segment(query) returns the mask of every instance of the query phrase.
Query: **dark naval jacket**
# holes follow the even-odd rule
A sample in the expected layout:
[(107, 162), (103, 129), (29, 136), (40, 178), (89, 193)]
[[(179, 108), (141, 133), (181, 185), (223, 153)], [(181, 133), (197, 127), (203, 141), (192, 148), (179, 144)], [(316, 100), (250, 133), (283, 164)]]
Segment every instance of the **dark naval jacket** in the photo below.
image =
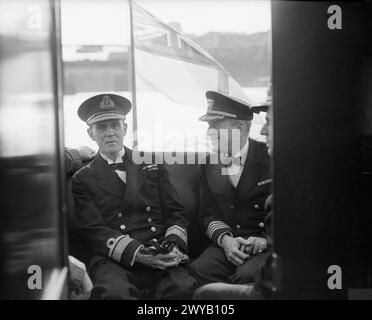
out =
[(200, 184), (200, 205), (199, 212), (202, 225), (207, 235), (213, 243), (217, 245), (221, 235), (225, 233), (229, 233), (235, 237), (240, 236), (247, 238), (251, 236), (266, 237), (265, 226), (265, 201), (271, 192), (270, 189), (271, 184), (270, 159), (268, 155), (267, 148), (265, 144), (249, 138), (249, 149), (241, 176), (238, 185), (234, 188), (227, 175), (222, 175), (223, 164), (210, 164), (207, 157), (207, 163), (200, 166), (199, 178)]
[(75, 204), (75, 222), (80, 232), (95, 256), (91, 265), (103, 257), (110, 258), (118, 262), (128, 268), (133, 265), (135, 254), (141, 246), (151, 240), (160, 241), (174, 241), (186, 251), (187, 247), (187, 234), (188, 220), (186, 212), (180, 203), (175, 190), (170, 182), (167, 170), (161, 164), (145, 164), (137, 165), (132, 158), (132, 150), (125, 148), (125, 154), (123, 158), (126, 174), (126, 184), (121, 180), (117, 174), (99, 154), (92, 162), (78, 171), (72, 178), (72, 188)]
[(254, 285), (255, 289), (261, 293), (266, 299), (270, 299), (274, 298), (276, 293), (280, 288), (281, 284), (280, 283), (279, 266), (279, 262), (277, 254), (275, 253), (273, 241), (273, 197), (272, 193), (266, 201), (265, 208), (267, 214), (265, 218), (266, 225), (267, 239), (267, 250), (268, 254), (264, 262), (258, 269), (254, 277)]

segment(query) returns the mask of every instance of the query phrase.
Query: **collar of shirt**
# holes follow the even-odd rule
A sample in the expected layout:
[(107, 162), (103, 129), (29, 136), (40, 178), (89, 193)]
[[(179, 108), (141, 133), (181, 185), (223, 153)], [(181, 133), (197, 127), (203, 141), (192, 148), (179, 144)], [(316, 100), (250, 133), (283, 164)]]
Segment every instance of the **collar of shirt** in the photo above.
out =
[(241, 150), (233, 157), (236, 158), (240, 157), (240, 165), (243, 166), (244, 166), (248, 153), (249, 145), (249, 140), (248, 138), (245, 144)]
[(227, 171), (229, 180), (235, 189), (238, 185), (239, 181), (242, 174), (244, 165), (247, 157), (249, 145), (249, 141), (247, 139), (247, 141), (241, 150), (233, 157), (232, 158), (231, 166), (227, 166)]
[[(231, 158), (228, 155), (224, 154), (223, 153), (221, 159), (223, 159), (223, 161), (227, 161), (229, 160), (226, 160), (230, 158), (231, 164), (232, 166), (236, 166), (238, 162), (239, 159), (237, 158), (240, 158), (240, 166), (244, 166), (248, 154), (249, 144), (249, 140), (248, 138), (245, 144), (242, 149)], [(235, 158), (238, 161), (234, 161)]]
[(120, 151), (115, 161), (113, 161), (108, 157), (100, 152), (101, 157), (106, 161), (109, 165), (115, 163), (122, 163), (123, 161), (122, 157), (123, 158), (125, 154), (125, 148), (123, 147)]

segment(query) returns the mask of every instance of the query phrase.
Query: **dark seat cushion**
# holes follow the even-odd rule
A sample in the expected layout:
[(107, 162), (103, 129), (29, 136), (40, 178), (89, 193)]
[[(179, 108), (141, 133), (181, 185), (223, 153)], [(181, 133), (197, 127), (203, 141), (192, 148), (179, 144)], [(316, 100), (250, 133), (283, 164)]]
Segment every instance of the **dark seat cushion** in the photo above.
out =
[(206, 247), (209, 241), (205, 234), (202, 233), (198, 217), (199, 200), (198, 165), (188, 164), (181, 165), (179, 164), (173, 164), (171, 165), (166, 165), (171, 181), (175, 188), (182, 204), (189, 214), (189, 222), (190, 222), (188, 234), (189, 252), (191, 258), (196, 258)]

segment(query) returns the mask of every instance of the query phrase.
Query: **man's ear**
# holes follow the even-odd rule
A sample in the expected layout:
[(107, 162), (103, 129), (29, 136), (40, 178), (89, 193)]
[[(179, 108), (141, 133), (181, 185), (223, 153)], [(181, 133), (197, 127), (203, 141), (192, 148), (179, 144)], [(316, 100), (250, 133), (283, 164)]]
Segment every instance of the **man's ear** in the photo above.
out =
[(90, 138), (94, 141), (96, 141), (94, 136), (93, 131), (91, 127), (90, 126), (87, 130), (87, 132)]
[(123, 125), (124, 135), (125, 137), (127, 133), (127, 127), (128, 127), (127, 123), (123, 121)]
[(245, 131), (247, 133), (249, 133), (251, 128), (252, 122), (253, 121), (245, 121), (243, 122), (238, 126), (242, 129), (243, 127)]
[(247, 124), (247, 128), (249, 134), (252, 125), (252, 121), (248, 121)]

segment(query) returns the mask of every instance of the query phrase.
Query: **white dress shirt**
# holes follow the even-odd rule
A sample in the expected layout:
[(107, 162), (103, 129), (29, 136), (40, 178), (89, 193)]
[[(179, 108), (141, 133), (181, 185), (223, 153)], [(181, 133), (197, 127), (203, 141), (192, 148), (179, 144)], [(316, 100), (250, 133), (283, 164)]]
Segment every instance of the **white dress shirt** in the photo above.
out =
[[(231, 165), (227, 167), (227, 171), (230, 183), (236, 188), (238, 184), (242, 174), (244, 168), (245, 162), (247, 158), (249, 146), (249, 142), (248, 138), (246, 143), (240, 151), (233, 157)], [(217, 240), (218, 245), (221, 246), (221, 241), (222, 237), (226, 234), (228, 234), (232, 236), (231, 232), (225, 232), (220, 235)]]
[[(102, 157), (109, 165), (115, 163), (123, 163), (122, 157), (123, 158), (125, 154), (125, 148), (123, 147), (121, 151), (119, 153), (115, 161), (113, 161), (105, 155), (100, 152), (100, 154)], [(115, 170), (116, 173), (123, 182), (126, 183), (126, 172), (124, 171), (119, 170)], [(133, 258), (130, 264), (132, 267), (133, 265), (136, 257), (140, 249), (144, 247), (142, 244), (141, 246), (139, 246), (133, 256)]]
[[(115, 161), (113, 161), (108, 157), (100, 152), (100, 154), (105, 161), (110, 165), (111, 164), (123, 163), (123, 161), (122, 159), (125, 154), (125, 148), (123, 147), (121, 151), (119, 153)], [(126, 183), (126, 172), (124, 171), (119, 170), (115, 170), (116, 173), (123, 182)]]
[(249, 146), (249, 142), (248, 138), (246, 143), (243, 147), (237, 154), (233, 156), (232, 163), (227, 169), (229, 180), (234, 187), (235, 188), (237, 187), (243, 171), (245, 162), (247, 157)]

